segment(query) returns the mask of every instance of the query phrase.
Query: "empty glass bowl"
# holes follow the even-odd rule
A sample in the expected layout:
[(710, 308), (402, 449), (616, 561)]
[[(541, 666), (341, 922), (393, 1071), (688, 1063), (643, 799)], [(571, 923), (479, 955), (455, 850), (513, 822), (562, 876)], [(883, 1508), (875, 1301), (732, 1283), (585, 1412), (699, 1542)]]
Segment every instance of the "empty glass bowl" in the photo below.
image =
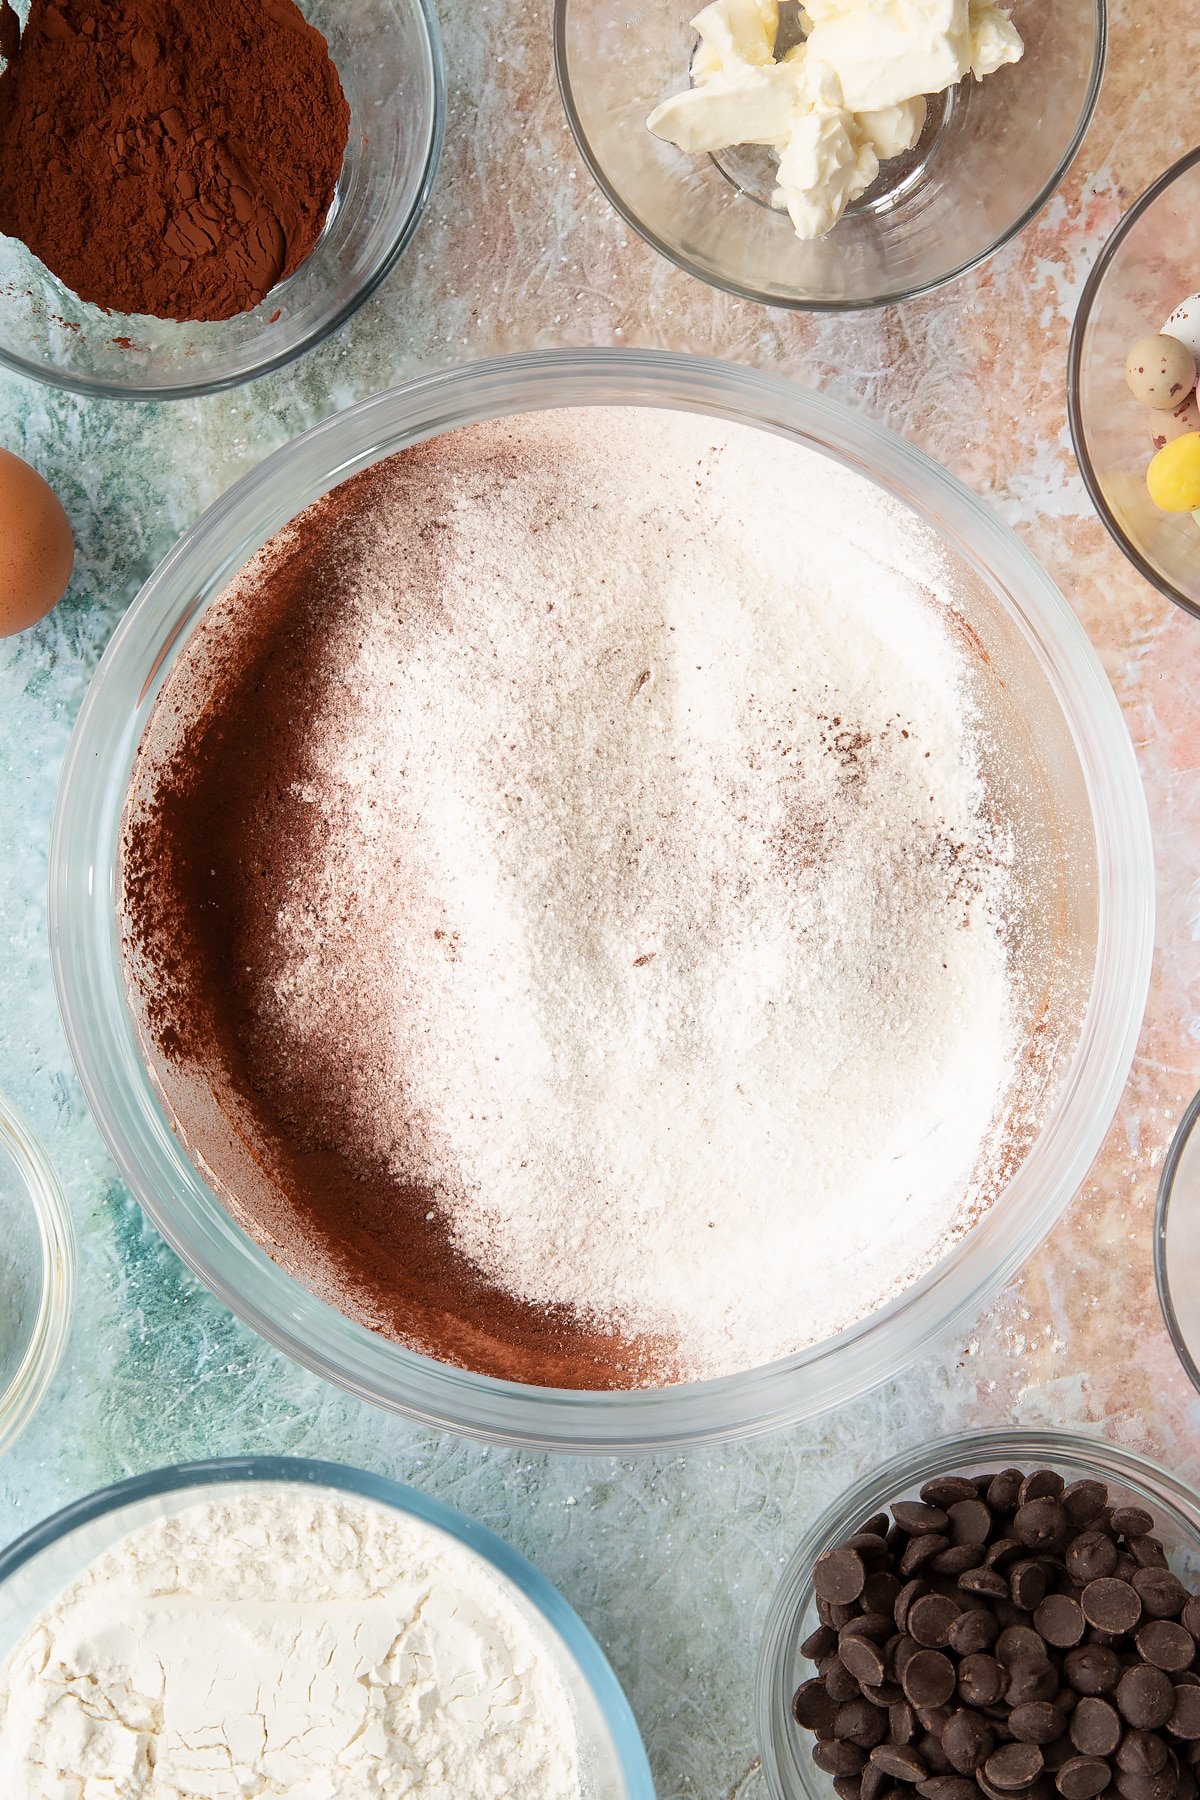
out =
[(937, 1474), (962, 1473), (970, 1476), (1007, 1467), (1052, 1467), (1069, 1482), (1087, 1478), (1105, 1483), (1116, 1503), (1141, 1506), (1152, 1513), (1171, 1568), (1194, 1587), (1200, 1570), (1200, 1496), (1157, 1464), (1102, 1440), (1061, 1432), (1009, 1430), (976, 1432), (949, 1438), (900, 1454), (841, 1496), (803, 1537), (770, 1602), (759, 1658), (755, 1703), (764, 1772), (771, 1800), (836, 1800), (832, 1780), (811, 1762), (812, 1738), (792, 1718), (791, 1700), (796, 1687), (813, 1674), (813, 1665), (800, 1654), (800, 1646), (818, 1622), (811, 1572), (818, 1557), (895, 1500), (916, 1497), (920, 1486)]
[(686, 272), (737, 295), (771, 305), (814, 310), (842, 310), (887, 304), (928, 292), (984, 261), (1028, 222), (1055, 190), (1073, 159), (1092, 115), (1100, 87), (1106, 44), (1106, 0), (1014, 0), (1011, 11), (1026, 45), (1023, 59), (978, 83), (971, 78), (931, 104), (929, 123), (916, 152), (885, 165), (877, 182), (824, 239), (800, 242), (787, 215), (770, 209), (775, 164), (767, 149), (722, 152), (719, 159), (687, 155), (649, 133), (645, 118), (657, 104), (686, 85), (695, 42), (693, 0), (555, 0), (555, 47), (559, 84), (567, 116), (584, 160), (610, 202), (643, 237)]
[(1174, 1346), (1194, 1386), (1200, 1391), (1200, 1136), (1195, 1129), (1200, 1113), (1200, 1094), (1196, 1095), (1187, 1108), (1170, 1145), (1160, 1179), (1154, 1240), (1155, 1273), (1161, 1306)]
[(1069, 361), (1068, 408), (1074, 448), (1086, 486), (1104, 524), (1138, 571), (1163, 594), (1194, 616), (1200, 617), (1200, 527), (1190, 515), (1161, 512), (1150, 499), (1145, 477), (1155, 449), (1149, 438), (1153, 419), (1130, 394), (1123, 374), (1127, 353), (1139, 337), (1160, 331), (1169, 314), (1186, 298), (1200, 290), (1200, 148), (1169, 168), (1125, 214), (1096, 262), (1084, 290), (1073, 327)]
[(251, 311), (227, 321), (182, 323), (103, 311), (78, 299), (17, 240), (0, 236), (0, 361), (27, 376), (86, 393), (112, 398), (155, 399), (182, 397), (236, 385), (285, 364), (315, 346), (347, 320), (385, 278), (411, 238), (430, 192), (443, 138), (444, 86), (439, 29), (429, 0), (358, 0), (350, 7), (333, 0), (301, 0), (301, 10), (327, 38), (352, 115), (343, 173), (322, 236), (305, 262)]
[(0, 1094), (0, 1456), (10, 1448), (36, 1411), (56, 1370), (67, 1335), (74, 1291), (74, 1239), (61, 1188), (40, 1142)]

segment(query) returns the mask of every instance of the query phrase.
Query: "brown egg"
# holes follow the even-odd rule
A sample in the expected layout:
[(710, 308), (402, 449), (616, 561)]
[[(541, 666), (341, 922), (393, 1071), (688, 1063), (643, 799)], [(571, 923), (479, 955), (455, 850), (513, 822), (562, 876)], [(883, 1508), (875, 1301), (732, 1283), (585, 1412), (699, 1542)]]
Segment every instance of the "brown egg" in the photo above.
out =
[(17, 456), (0, 448), (0, 637), (19, 633), (43, 618), (64, 594), (71, 575), (74, 553), (72, 531), (61, 502), (40, 475)]

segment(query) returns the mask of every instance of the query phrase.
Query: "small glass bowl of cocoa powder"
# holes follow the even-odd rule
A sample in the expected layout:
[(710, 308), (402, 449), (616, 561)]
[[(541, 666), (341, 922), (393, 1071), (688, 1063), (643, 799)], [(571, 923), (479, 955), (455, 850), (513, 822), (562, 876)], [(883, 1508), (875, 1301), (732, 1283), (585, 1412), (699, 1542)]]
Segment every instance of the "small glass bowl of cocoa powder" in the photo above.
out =
[[(309, 253), (248, 310), (191, 320), (110, 309), (83, 301), (16, 236), (0, 236), (0, 364), (54, 385), (101, 397), (150, 400), (183, 397), (234, 386), (278, 368), (316, 346), (346, 321), (389, 274), (414, 232), (431, 190), (443, 138), (445, 101), (441, 42), (436, 17), (428, 0), (357, 0), (352, 8), (327, 0), (299, 0), (300, 14), (324, 36), (351, 116), (344, 160), (320, 233)], [(208, 110), (185, 118), (186, 100), (159, 113), (152, 97), (145, 144), (107, 144), (100, 123), (91, 134), (128, 175), (131, 156), (166, 157), (163, 134), (188, 144), (202, 182), (211, 153), (240, 181), (235, 117), (227, 140), (208, 142), (213, 117), (237, 110), (218, 93)], [(163, 259), (198, 248), (219, 228), (205, 222), (202, 192), (182, 155), (179, 205), (162, 228)], [(231, 275), (256, 243), (267, 268), (295, 259), (294, 244), (306, 235), (288, 210), (297, 196), (285, 193), (267, 223), (279, 242), (261, 242), (254, 231), (231, 252)], [(276, 35), (261, 51), (286, 87), (290, 30), (267, 6), (263, 30)], [(97, 266), (120, 267), (121, 245), (115, 209), (96, 224), (104, 253)], [(47, 205), (40, 188), (27, 235), (37, 236)], [(9, 193), (19, 211), (22, 184), (18, 167)], [(78, 220), (67, 220), (66, 235), (78, 237)], [(318, 229), (319, 208), (307, 233)], [(272, 91), (264, 74), (263, 98)], [(193, 302), (182, 293), (181, 310)]]
[(819, 1618), (813, 1571), (819, 1558), (902, 1501), (916, 1501), (922, 1489), (947, 1477), (974, 1478), (1004, 1470), (1053, 1471), (1070, 1489), (1077, 1484), (1102, 1484), (1109, 1508), (1134, 1508), (1152, 1516), (1152, 1532), (1169, 1567), (1192, 1592), (1200, 1585), (1200, 1495), (1156, 1463), (1101, 1439), (1072, 1433), (1013, 1429), (972, 1432), (945, 1438), (896, 1455), (836, 1499), (804, 1535), (771, 1597), (763, 1629), (756, 1681), (755, 1710), (767, 1790), (773, 1800), (836, 1800), (835, 1780), (812, 1761), (814, 1734), (796, 1722), (792, 1702), (798, 1688), (818, 1672), (801, 1647), (817, 1629)]

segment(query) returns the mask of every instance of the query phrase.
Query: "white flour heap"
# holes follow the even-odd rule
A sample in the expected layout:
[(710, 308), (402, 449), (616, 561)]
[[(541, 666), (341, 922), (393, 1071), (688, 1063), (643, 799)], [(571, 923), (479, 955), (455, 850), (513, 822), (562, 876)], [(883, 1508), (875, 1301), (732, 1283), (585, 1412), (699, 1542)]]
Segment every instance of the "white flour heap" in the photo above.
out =
[(581, 1793), (571, 1703), (549, 1653), (513, 1594), (464, 1546), (420, 1522), (367, 1501), (288, 1487), (204, 1500), (138, 1530), (101, 1556), (43, 1612), (0, 1670), (0, 1791), (10, 1800), (361, 1800), (577, 1800)]
[(356, 604), (330, 627), (328, 700), (310, 739), (318, 776), (302, 794), (324, 817), (318, 855), (297, 859), (273, 973), (279, 1032), (312, 1067), (326, 1065), (372, 1149), (439, 1191), (453, 1241), (508, 1291), (536, 1304), (565, 1303), (601, 1326), (678, 1347), (674, 1367), (696, 1377), (757, 1365), (823, 1339), (873, 1310), (927, 1269), (991, 1194), (1020, 1051), (1002, 923), (1012, 858), (1006, 831), (989, 816), (963, 650), (937, 545), (915, 518), (852, 472), (767, 434), (683, 415), (608, 409), (538, 416), (448, 436), (433, 446), (434, 549), (416, 554), (410, 505), (380, 508), (362, 535)]

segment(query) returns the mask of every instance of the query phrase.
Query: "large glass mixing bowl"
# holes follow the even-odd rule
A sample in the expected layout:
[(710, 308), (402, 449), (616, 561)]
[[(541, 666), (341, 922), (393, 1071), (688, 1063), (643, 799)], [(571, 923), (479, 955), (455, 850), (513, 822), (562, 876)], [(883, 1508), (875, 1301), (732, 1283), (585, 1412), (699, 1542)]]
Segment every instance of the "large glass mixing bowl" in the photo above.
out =
[[(51, 849), (50, 942), (60, 1005), (81, 1081), (120, 1170), (163, 1235), (208, 1286), (264, 1337), (344, 1387), (426, 1422), (497, 1440), (562, 1449), (620, 1451), (742, 1436), (820, 1412), (886, 1378), (978, 1308), (1025, 1260), (1079, 1187), (1110, 1123), (1129, 1067), (1145, 1001), (1153, 930), (1153, 871), (1146, 809), (1131, 745), (1113, 693), (1077, 620), (1040, 565), (993, 513), (937, 465), (862, 415), (775, 377), (681, 354), (595, 351), (520, 355), (423, 378), (349, 408), (269, 458), (210, 509), (158, 567), (114, 635), (86, 696), (64, 766)], [(115, 903), (118, 826), (134, 755), (157, 693), (190, 628), (254, 550), (319, 495), (365, 466), (416, 441), (482, 419), (554, 407), (616, 404), (676, 407), (766, 429), (860, 470), (925, 519), (938, 534), (952, 573), (988, 742), (986, 778), (1014, 827), (1018, 855), (1037, 885), (1054, 952), (1039, 974), (1054, 1000), (1039, 1022), (1052, 1070), (1038, 1132), (992, 1207), (921, 1281), (838, 1337), (769, 1366), (703, 1383), (618, 1393), (550, 1389), (506, 1382), (433, 1361), (368, 1330), (314, 1297), (241, 1231), (178, 1143), (144, 1068), (123, 986)]]

